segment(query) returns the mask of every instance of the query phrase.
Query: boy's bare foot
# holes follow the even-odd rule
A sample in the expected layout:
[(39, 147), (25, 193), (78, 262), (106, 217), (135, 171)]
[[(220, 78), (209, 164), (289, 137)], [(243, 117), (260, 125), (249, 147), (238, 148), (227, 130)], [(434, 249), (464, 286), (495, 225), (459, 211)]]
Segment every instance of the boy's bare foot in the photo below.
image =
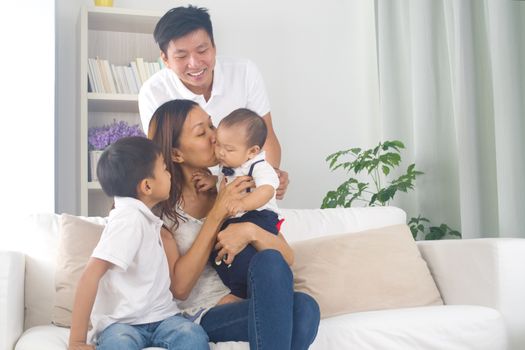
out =
[(233, 303), (238, 302), (243, 300), (243, 299), (232, 294), (229, 294), (225, 296), (216, 304), (219, 305)]

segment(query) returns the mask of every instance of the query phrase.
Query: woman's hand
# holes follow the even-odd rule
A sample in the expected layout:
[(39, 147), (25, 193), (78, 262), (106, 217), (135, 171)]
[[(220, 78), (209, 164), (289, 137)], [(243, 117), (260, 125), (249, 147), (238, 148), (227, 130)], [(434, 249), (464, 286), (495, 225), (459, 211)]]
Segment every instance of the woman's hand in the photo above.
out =
[(229, 214), (229, 210), (232, 206), (243, 198), (246, 194), (246, 189), (251, 188), (255, 188), (255, 184), (252, 178), (248, 176), (239, 176), (232, 182), (226, 186), (226, 178), (223, 179), (220, 185), (220, 189), (218, 194), (214, 205), (210, 213), (215, 213), (222, 218), (226, 218)]
[(275, 235), (252, 223), (248, 222), (229, 224), (226, 229), (218, 233), (215, 248), (218, 252), (217, 257), (225, 257), (224, 263), (231, 264), (236, 256), (240, 252), (250, 243), (257, 251), (268, 249), (274, 249), (280, 252), (288, 264), (292, 266), (294, 259), (294, 255), (293, 251), (286, 241), (282, 234)]
[(250, 229), (253, 224), (247, 223), (238, 223), (234, 224), (231, 224), (222, 231), (217, 234), (217, 242), (214, 249), (218, 250), (217, 258), (220, 259), (224, 257), (223, 263), (228, 265), (232, 263), (236, 255), (244, 249), (252, 240), (251, 231)]

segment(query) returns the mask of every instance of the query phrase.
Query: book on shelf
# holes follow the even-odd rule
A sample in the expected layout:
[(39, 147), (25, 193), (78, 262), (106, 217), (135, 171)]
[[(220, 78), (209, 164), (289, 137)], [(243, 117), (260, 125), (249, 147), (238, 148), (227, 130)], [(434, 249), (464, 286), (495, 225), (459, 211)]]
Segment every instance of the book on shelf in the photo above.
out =
[(116, 66), (113, 64), (111, 64), (111, 71), (114, 78), (116, 90), (118, 91), (116, 92), (120, 94), (125, 93), (121, 84), (121, 80), (119, 79), (118, 78), (117, 66)]
[(102, 59), (99, 59), (97, 56), (96, 60), (100, 74), (101, 82), (103, 87), (103, 91), (101, 92), (107, 93), (111, 93), (111, 92), (108, 79), (107, 74), (105, 71), (105, 67), (103, 61), (102, 63)]
[[(89, 72), (91, 72), (91, 76), (93, 79), (91, 84), (93, 92), (102, 92), (99, 83), (100, 81), (98, 76), (96, 64), (95, 59), (89, 58), (88, 60), (88, 64)], [(88, 77), (89, 79), (89, 75), (88, 73)]]
[(155, 62), (147, 62), (142, 58), (137, 58), (125, 66), (112, 64), (108, 60), (97, 57), (95, 58), (88, 58), (88, 91), (96, 93), (121, 94), (138, 94), (140, 88), (145, 81), (154, 74), (165, 67), (160, 58)]
[(130, 89), (130, 93), (134, 94), (138, 94), (139, 92), (139, 86), (136, 85), (135, 80), (133, 76), (133, 72), (131, 68), (132, 67), (124, 67), (125, 77), (126, 75), (126, 80)]
[(139, 74), (137, 64), (135, 61), (131, 61), (133, 62), (130, 62), (130, 67), (132, 71), (135, 84), (136, 84), (136, 86), (140, 88), (142, 85)]
[(144, 65), (144, 61), (143, 58), (136, 58), (136, 61), (140, 78), (141, 84), (143, 84), (147, 79), (148, 75), (146, 71), (146, 69)]
[(122, 66), (118, 66), (117, 68), (118, 74), (118, 78), (121, 83), (123, 87), (123, 93), (126, 94), (131, 94), (131, 89), (127, 81), (125, 71), (126, 67)]
[(101, 60), (103, 64), (104, 70), (104, 71), (107, 75), (107, 79), (110, 93), (116, 94), (117, 92), (115, 84), (115, 80), (110, 67), (108, 60), (104, 60)]

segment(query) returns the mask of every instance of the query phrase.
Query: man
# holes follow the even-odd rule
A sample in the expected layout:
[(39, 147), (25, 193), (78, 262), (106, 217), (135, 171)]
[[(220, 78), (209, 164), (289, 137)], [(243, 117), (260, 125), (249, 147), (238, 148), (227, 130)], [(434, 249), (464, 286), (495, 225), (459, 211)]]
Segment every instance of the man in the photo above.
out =
[(215, 126), (224, 117), (237, 108), (248, 108), (261, 115), (268, 129), (268, 135), (263, 148), (266, 152), (266, 159), (276, 170), (279, 176), (280, 185), (276, 193), (277, 199), (282, 199), (289, 183), (288, 173), (279, 169), (281, 158), (281, 147), (273, 129), (269, 102), (261, 75), (255, 65), (248, 60), (217, 57), (210, 17), (206, 9), (191, 6), (172, 8), (159, 20), (154, 31), (154, 37), (161, 51), (160, 55), (166, 67), (144, 83), (139, 94), (139, 110), (143, 126), (147, 133), (150, 118), (156, 109), (165, 102), (175, 99), (188, 99), (197, 102), (211, 117)]

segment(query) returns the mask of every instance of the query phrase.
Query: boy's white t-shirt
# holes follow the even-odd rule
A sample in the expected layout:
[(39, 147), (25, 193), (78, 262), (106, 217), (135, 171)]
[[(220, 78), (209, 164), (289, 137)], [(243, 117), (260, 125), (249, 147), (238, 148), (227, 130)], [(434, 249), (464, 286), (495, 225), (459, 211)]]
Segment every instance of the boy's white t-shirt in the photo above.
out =
[[(275, 191), (273, 197), (264, 205), (255, 210), (269, 210), (279, 214), (279, 211), (276, 200), (276, 191), (279, 186), (279, 179), (277, 174), (273, 167), (265, 160), (265, 151), (261, 151), (258, 155), (242, 164), (239, 168), (234, 168), (234, 174), (231, 176), (226, 176), (227, 184), (231, 183), (236, 177), (248, 175), (251, 165), (258, 162), (253, 169), (252, 176), (256, 186), (257, 187), (264, 185), (269, 185), (273, 187)], [(225, 177), (222, 172), (222, 166), (220, 166), (218, 174), (217, 189), (219, 189), (221, 181)], [(235, 217), (240, 217), (243, 213), (238, 213)]]
[(107, 224), (103, 232), (100, 240), (91, 256), (110, 262), (114, 265), (105, 274), (100, 281), (96, 298), (91, 317), (93, 328), (89, 335), (93, 343), (100, 332), (113, 323), (142, 324), (164, 320), (180, 312), (170, 291), (169, 269), (160, 234), (160, 230), (163, 223), (161, 219), (154, 215), (144, 203), (137, 199), (125, 197), (115, 197), (115, 208), (110, 213)]

